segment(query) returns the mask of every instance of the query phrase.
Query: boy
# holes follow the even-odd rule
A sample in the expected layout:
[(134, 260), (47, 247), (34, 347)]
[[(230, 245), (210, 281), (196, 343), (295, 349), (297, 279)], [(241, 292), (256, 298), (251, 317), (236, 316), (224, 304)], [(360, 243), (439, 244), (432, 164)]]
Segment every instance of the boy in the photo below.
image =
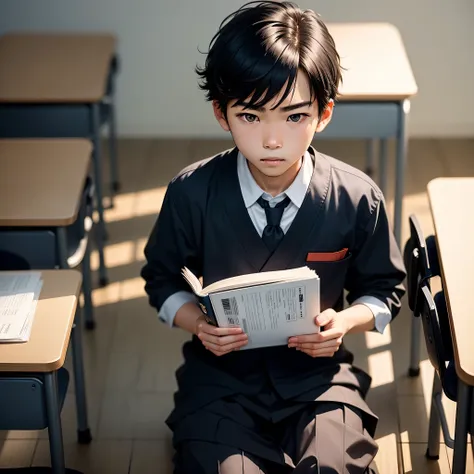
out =
[[(170, 182), (159, 217), (145, 249), (147, 262), (142, 272), (151, 306), (157, 308), (161, 319), (194, 335), (183, 347), (184, 363), (177, 372), (178, 390), (175, 396), (175, 408), (166, 422), (173, 432), (175, 473), (343, 473), (371, 472), (369, 465), (378, 450), (373, 438), (377, 419), (363, 400), (370, 384), (370, 376), (352, 366), (353, 357), (341, 342), (347, 332), (382, 330), (399, 312), (405, 274), (402, 260), (388, 223), (383, 196), (377, 186), (363, 173), (310, 147), (314, 134), (323, 130), (330, 122), (341, 77), (339, 57), (329, 32), (313, 11), (303, 11), (289, 2), (262, 1), (249, 3), (225, 19), (211, 43), (204, 68), (197, 69), (219, 125), (231, 134), (237, 147), (187, 167)], [(304, 265), (316, 270), (321, 282), (321, 313), (314, 318), (322, 332), (290, 338), (286, 346), (241, 351), (248, 338), (239, 328), (218, 328), (208, 325), (179, 271), (185, 265), (207, 285), (223, 278), (254, 272), (291, 268)], [(347, 289), (349, 308), (343, 309), (343, 289)]]

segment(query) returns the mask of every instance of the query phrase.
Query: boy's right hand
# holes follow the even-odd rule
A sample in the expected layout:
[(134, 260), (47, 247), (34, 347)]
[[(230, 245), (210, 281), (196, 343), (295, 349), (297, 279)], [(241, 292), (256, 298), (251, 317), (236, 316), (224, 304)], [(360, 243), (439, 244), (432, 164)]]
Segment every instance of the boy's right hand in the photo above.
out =
[(196, 321), (196, 328), (195, 333), (202, 342), (205, 347), (218, 357), (228, 353), (239, 349), (248, 343), (248, 337), (241, 328), (237, 327), (229, 328), (224, 328), (216, 327), (207, 323), (204, 315), (201, 315)]

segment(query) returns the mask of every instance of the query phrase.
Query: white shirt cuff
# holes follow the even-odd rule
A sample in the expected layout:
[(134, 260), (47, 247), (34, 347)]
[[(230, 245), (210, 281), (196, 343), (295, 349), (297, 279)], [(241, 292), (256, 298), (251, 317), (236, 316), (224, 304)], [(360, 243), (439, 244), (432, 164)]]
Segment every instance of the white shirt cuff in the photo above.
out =
[(392, 320), (392, 316), (390, 311), (386, 304), (382, 301), (375, 297), (369, 296), (364, 296), (359, 298), (353, 302), (352, 306), (356, 304), (363, 304), (367, 306), (372, 312), (374, 316), (374, 320), (375, 330), (382, 334), (387, 326)]
[(197, 298), (193, 293), (185, 291), (178, 291), (167, 298), (161, 307), (158, 315), (161, 321), (167, 324), (171, 327), (173, 327), (174, 319), (178, 310), (185, 304), (191, 302), (197, 303)]

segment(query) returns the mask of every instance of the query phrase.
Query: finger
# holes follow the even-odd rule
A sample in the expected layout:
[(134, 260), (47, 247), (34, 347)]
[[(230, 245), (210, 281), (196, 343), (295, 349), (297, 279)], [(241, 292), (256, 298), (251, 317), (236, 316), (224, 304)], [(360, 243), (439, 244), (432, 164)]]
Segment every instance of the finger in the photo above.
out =
[(335, 351), (331, 351), (326, 349), (324, 350), (319, 351), (307, 349), (300, 351), (312, 357), (333, 357), (335, 353)]
[(320, 343), (334, 339), (342, 338), (343, 332), (338, 328), (332, 328), (318, 333), (296, 336), (289, 338), (289, 344), (298, 345), (302, 343)]
[(319, 350), (330, 349), (334, 348), (338, 349), (342, 341), (342, 339), (332, 339), (334, 340), (327, 341), (320, 343), (302, 343), (297, 345), (296, 347), (302, 349), (310, 349)]
[(248, 336), (245, 334), (236, 335), (228, 336), (216, 336), (208, 334), (203, 332), (198, 334), (198, 337), (203, 341), (209, 342), (214, 344), (217, 346), (223, 346), (237, 342), (248, 341)]
[(202, 328), (201, 328), (203, 332), (217, 336), (223, 336), (241, 334), (243, 333), (243, 330), (239, 327), (227, 327), (229, 328), (221, 327), (216, 327), (212, 325), (205, 323), (203, 323)]
[(320, 342), (319, 333), (315, 333), (313, 334), (303, 335), (290, 337), (288, 341), (291, 348), (291, 345), (297, 345), (301, 343), (315, 343)]
[(332, 320), (333, 322), (334, 318), (337, 314), (333, 309), (328, 309), (319, 314), (315, 319), (315, 324), (320, 327), (321, 327), (328, 325)]
[(214, 354), (219, 355), (223, 355), (225, 354), (239, 349), (247, 344), (247, 341), (240, 341), (225, 345), (225, 346), (218, 345), (211, 342), (205, 341), (203, 341), (203, 345), (213, 352)]
[(198, 324), (197, 333), (203, 333), (210, 334), (216, 336), (234, 335), (243, 334), (242, 329), (238, 327), (226, 328), (218, 328), (206, 322), (202, 322)]
[(332, 328), (324, 331), (322, 331), (318, 334), (318, 342), (322, 342), (329, 341), (329, 340), (342, 338), (343, 334), (343, 331), (339, 328)]

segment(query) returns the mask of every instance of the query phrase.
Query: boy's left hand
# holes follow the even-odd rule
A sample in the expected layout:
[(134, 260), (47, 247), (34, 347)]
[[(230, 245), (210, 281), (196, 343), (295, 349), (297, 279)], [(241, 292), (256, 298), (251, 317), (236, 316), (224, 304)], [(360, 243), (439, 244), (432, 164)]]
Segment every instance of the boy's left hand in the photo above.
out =
[(324, 327), (324, 331), (313, 334), (290, 337), (288, 341), (288, 347), (293, 347), (313, 357), (332, 357), (342, 343), (343, 336), (347, 333), (349, 329), (346, 324), (344, 316), (331, 309), (327, 309), (318, 315), (315, 319), (315, 324), (320, 327)]

